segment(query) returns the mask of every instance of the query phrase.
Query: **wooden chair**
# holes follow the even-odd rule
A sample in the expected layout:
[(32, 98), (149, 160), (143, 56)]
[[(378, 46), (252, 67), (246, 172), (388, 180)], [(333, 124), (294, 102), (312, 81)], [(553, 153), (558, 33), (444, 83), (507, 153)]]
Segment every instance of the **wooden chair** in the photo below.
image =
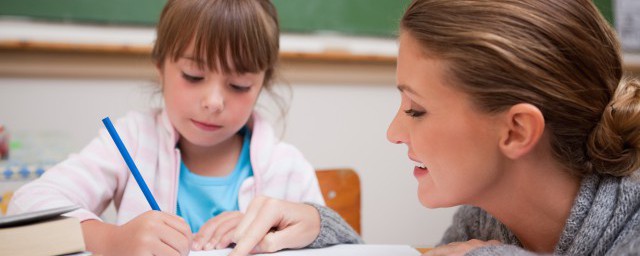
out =
[(321, 169), (315, 171), (318, 178), (319, 184), (327, 206), (334, 210), (359, 234), (361, 234), (361, 200), (360, 183), (358, 175), (353, 169)]

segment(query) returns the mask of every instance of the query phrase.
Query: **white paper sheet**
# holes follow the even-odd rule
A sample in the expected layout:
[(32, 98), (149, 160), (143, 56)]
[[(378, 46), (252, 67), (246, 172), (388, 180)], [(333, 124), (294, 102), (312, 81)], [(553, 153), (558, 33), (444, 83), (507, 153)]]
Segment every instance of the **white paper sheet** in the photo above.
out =
[[(416, 256), (421, 254), (416, 249), (407, 245), (366, 245), (358, 244), (360, 245), (343, 244), (325, 248), (313, 249), (287, 250), (269, 254), (256, 254), (262, 256), (342, 256), (364, 255), (371, 256)], [(189, 256), (227, 256), (231, 251), (231, 249), (226, 249), (222, 250), (202, 251), (194, 251), (190, 252)]]

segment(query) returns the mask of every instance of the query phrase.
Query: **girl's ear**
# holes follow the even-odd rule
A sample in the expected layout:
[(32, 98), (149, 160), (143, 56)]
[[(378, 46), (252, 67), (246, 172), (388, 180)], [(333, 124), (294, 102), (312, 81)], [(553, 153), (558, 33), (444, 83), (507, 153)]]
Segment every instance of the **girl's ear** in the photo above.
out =
[(155, 65), (157, 71), (159, 83), (161, 85), (163, 85), (164, 72), (163, 67), (160, 62), (156, 62)]
[(161, 62), (156, 62), (155, 65), (156, 69), (160, 75), (161, 74), (163, 73), (163, 66)]
[(504, 119), (506, 126), (505, 132), (501, 136), (499, 147), (505, 156), (511, 159), (517, 159), (530, 152), (539, 142), (543, 134), (545, 127), (544, 117), (539, 109), (534, 105), (526, 103), (520, 103), (511, 107), (504, 116)]

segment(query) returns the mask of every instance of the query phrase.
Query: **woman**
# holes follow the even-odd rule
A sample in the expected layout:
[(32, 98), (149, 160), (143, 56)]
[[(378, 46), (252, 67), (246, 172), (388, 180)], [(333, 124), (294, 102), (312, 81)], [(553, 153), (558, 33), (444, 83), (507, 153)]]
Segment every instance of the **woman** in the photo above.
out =
[[(413, 0), (402, 18), (399, 41), (400, 45), (397, 68), (397, 81), (402, 100), (400, 108), (388, 131), (390, 142), (408, 145), (408, 157), (417, 163), (413, 173), (418, 181), (418, 198), (428, 208), (462, 205), (440, 243), (430, 254), (516, 255), (521, 254), (616, 255), (640, 252), (640, 84), (637, 80), (623, 77), (619, 44), (614, 33), (590, 0), (563, 0), (551, 1), (529, 0)], [(335, 213), (321, 206), (290, 203), (260, 197), (250, 205), (248, 212), (236, 231), (235, 255), (243, 255), (251, 251), (274, 251), (284, 248), (319, 247), (339, 243), (359, 242), (358, 238)]]

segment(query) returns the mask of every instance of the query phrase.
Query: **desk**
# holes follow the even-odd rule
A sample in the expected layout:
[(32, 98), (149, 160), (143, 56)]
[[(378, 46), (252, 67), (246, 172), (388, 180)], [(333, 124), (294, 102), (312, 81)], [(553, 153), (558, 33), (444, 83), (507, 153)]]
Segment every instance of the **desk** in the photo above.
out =
[[(432, 249), (434, 248), (415, 248), (419, 253), (420, 251), (420, 255), (421, 254), (425, 253)], [(100, 254), (87, 254), (85, 255), (98, 256), (103, 256)], [(84, 255), (86, 254), (81, 254)], [(344, 254), (339, 254), (342, 255)]]

